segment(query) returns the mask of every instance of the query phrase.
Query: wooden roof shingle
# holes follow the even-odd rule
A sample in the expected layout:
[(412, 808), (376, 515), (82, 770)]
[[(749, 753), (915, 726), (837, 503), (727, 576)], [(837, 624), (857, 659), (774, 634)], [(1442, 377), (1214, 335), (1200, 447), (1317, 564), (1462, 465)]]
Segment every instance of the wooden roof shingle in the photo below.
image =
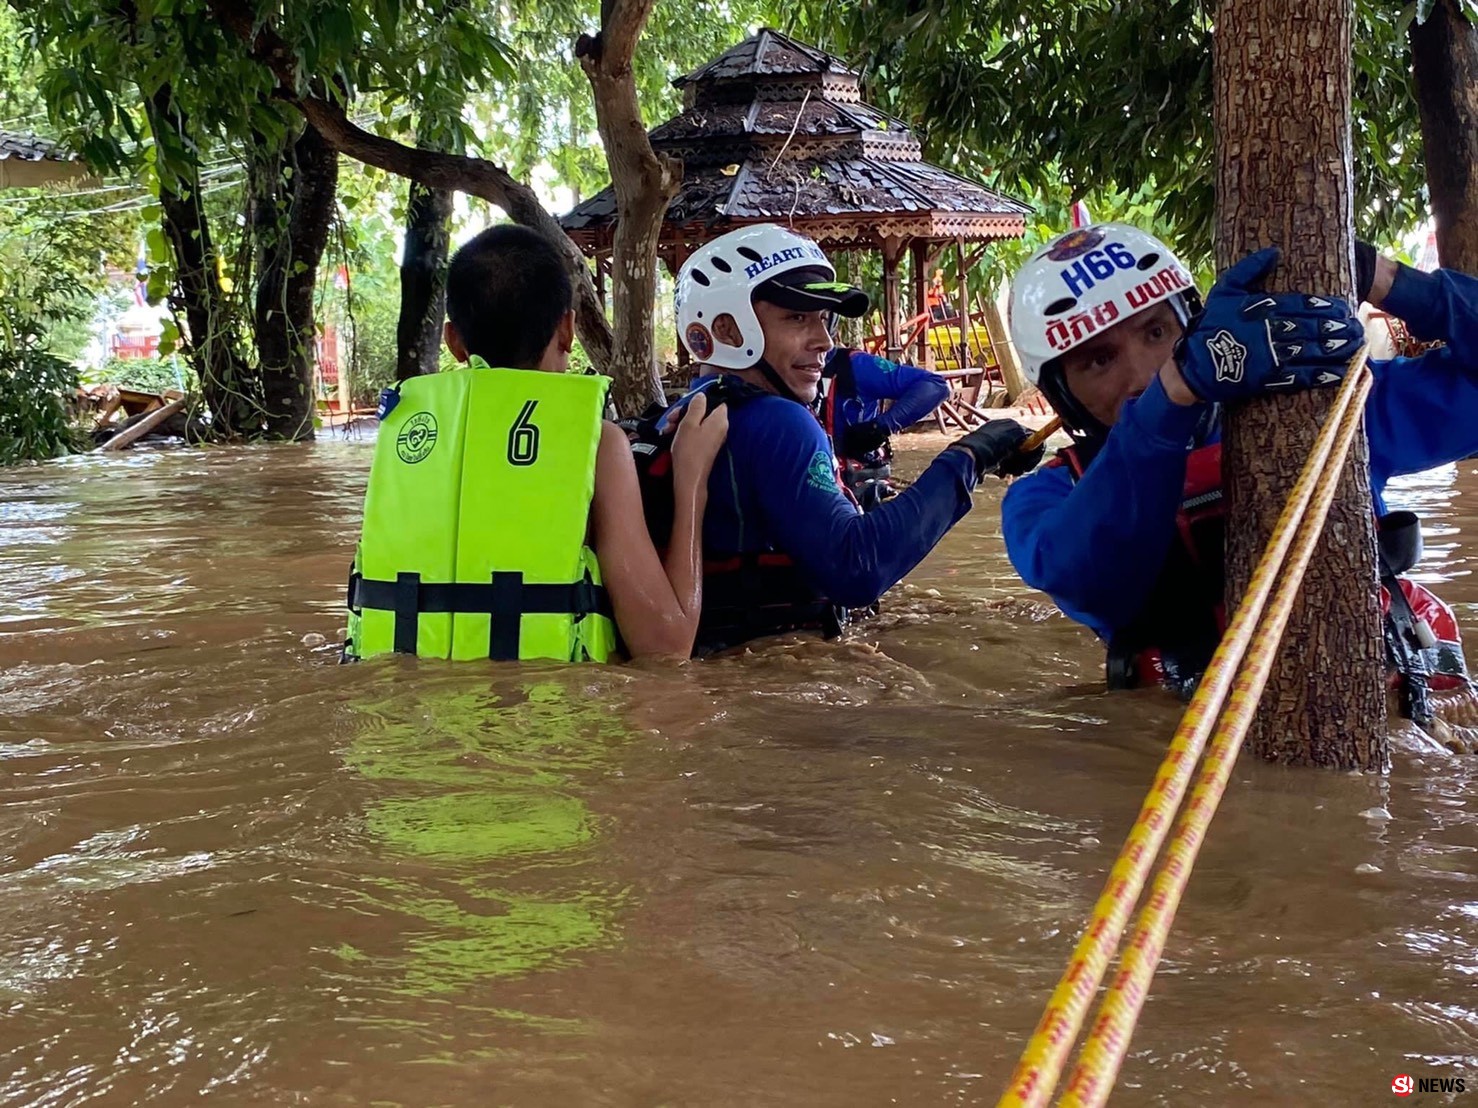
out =
[[(875, 246), (888, 236), (982, 240), (1021, 236), (1030, 206), (923, 160), (920, 143), (906, 123), (860, 101), (858, 74), (827, 53), (767, 28), (673, 83), (685, 92), (686, 109), (649, 132), (653, 147), (684, 160), (684, 182), (668, 207), (662, 243), (695, 245), (745, 222), (780, 221), (831, 246)], [(571, 210), (560, 223), (587, 254), (608, 249), (616, 216), (615, 194), (609, 187)]]

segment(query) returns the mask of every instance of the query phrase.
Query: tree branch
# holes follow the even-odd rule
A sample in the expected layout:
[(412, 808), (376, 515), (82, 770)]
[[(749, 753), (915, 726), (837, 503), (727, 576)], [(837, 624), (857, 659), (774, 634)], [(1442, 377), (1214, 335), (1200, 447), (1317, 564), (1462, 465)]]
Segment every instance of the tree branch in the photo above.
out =
[(599, 37), (601, 65), (612, 73), (629, 68), (637, 43), (654, 6), (656, 0), (606, 0), (602, 5), (602, 19)]
[(605, 373), (612, 355), (612, 334), (596, 293), (588, 265), (580, 252), (532, 190), (495, 163), (482, 159), (414, 148), (365, 130), (352, 122), (340, 104), (301, 90), (296, 54), (269, 24), (255, 25), (251, 11), (236, 0), (209, 0), (210, 9), (221, 25), (247, 45), (253, 58), (269, 68), (280, 84), (279, 95), (298, 110), (337, 151), (363, 163), (421, 183), (427, 187), (459, 191), (478, 197), (502, 209), (516, 222), (540, 232), (563, 251), (575, 282), (577, 331), (594, 367)]

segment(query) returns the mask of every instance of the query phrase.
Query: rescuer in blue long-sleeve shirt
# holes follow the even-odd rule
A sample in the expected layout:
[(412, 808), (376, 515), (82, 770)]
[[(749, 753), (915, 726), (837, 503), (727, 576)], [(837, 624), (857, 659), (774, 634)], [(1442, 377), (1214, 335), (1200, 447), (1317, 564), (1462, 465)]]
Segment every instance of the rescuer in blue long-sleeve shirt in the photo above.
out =
[[(912, 365), (897, 363), (872, 354), (839, 346), (826, 356), (819, 415), (837, 456), (842, 481), (867, 511), (896, 494), (891, 482), (891, 452), (889, 438), (931, 414), (949, 395), (949, 385), (942, 376)], [(882, 406), (884, 401), (892, 401), (885, 412)]]
[[(1019, 354), (1076, 439), (1073, 449), (1010, 487), (1002, 504), (1002, 529), (1012, 563), (1028, 584), (1048, 593), (1064, 612), (1112, 644), (1129, 637), (1132, 649), (1164, 645), (1146, 640), (1183, 630), (1191, 600), (1197, 510), (1219, 497), (1219, 400), (1337, 383), (1362, 334), (1347, 305), (1330, 297), (1261, 294), (1257, 287), (1277, 253), (1263, 250), (1227, 272), (1209, 296), (1202, 314), (1189, 275), (1164, 245), (1136, 229), (1110, 224), (1069, 233), (1035, 255), (1012, 285), (1011, 326)], [(1372, 484), (1377, 500), (1390, 477), (1431, 468), (1478, 452), (1478, 280), (1448, 270), (1428, 275), (1379, 257), (1364, 244), (1357, 248), (1358, 291), (1375, 306), (1405, 321), (1414, 336), (1448, 343), (1419, 357), (1370, 362), (1374, 382), (1365, 406)], [(1221, 584), (1221, 549), (1207, 546), (1203, 562), (1214, 561), (1214, 586)], [(1195, 489), (1198, 459), (1212, 455), (1204, 485)], [(1221, 530), (1202, 532), (1219, 544)]]
[[(838, 457), (860, 459), (883, 444), (887, 438), (930, 416), (949, 395), (949, 383), (938, 374), (906, 363), (895, 363), (880, 356), (839, 346), (828, 355), (823, 377), (828, 383), (822, 400), (823, 422), (836, 445)], [(892, 402), (886, 411), (881, 407), (884, 400)]]
[(866, 516), (839, 486), (831, 443), (813, 411), (836, 315), (860, 316), (868, 307), (865, 293), (836, 281), (832, 266), (816, 243), (775, 225), (756, 225), (728, 233), (693, 253), (679, 272), (675, 302), (680, 337), (696, 362), (709, 371), (694, 386), (730, 404), (729, 436), (712, 470), (704, 527), (705, 593), (698, 649), (708, 651), (789, 629), (837, 630), (847, 609), (867, 608), (919, 563), (971, 506), (971, 490), (985, 471), (1005, 475), (1023, 472), (1041, 457), (1018, 452), (1028, 432), (1009, 420), (994, 421), (948, 447), (905, 492)]

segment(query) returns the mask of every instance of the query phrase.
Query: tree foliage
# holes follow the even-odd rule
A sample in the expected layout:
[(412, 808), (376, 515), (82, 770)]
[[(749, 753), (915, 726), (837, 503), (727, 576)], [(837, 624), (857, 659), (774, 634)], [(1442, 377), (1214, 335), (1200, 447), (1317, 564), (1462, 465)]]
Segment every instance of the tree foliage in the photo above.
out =
[[(1196, 265), (1210, 258), (1213, 220), (1210, 36), (1215, 5), (1206, 0), (1122, 4), (1114, 0), (1078, 0), (1046, 6), (1026, 0), (874, 0), (862, 5), (833, 0), (795, 15), (798, 30), (864, 65), (871, 99), (916, 123), (930, 135), (926, 154), (1018, 194), (1056, 202), (1087, 197), (1096, 217), (1117, 215), (1114, 202), (1151, 189), (1155, 198), (1153, 228), (1169, 235)], [(1360, 234), (1381, 241), (1394, 241), (1425, 214), (1419, 123), (1412, 98), (1403, 12), (1366, 0), (1360, 0), (1355, 44), (1356, 197)]]
[[(500, 89), (484, 90), (473, 98), (478, 143), (468, 146), (487, 158), (505, 164), (518, 179), (529, 180), (542, 169), (550, 186), (570, 190), (578, 200), (608, 185), (610, 177), (596, 129), (596, 118), (590, 88), (572, 51), (578, 34), (594, 32), (600, 25), (600, 5), (594, 0), (521, 0), (512, 6), (507, 38), (518, 65), (513, 81)], [(709, 5), (661, 2), (654, 7), (633, 60), (633, 75), (646, 124), (650, 128), (680, 110), (680, 98), (672, 80), (708, 61), (748, 35), (750, 26), (779, 15), (779, 5), (765, 0), (735, 0), (724, 5), (720, 19)]]
[(104, 259), (129, 241), (129, 219), (115, 213), (93, 213), (82, 200), (41, 190), (27, 190), (8, 195), (0, 206), (0, 465), (52, 457), (69, 452), (76, 444), (66, 409), (78, 379), (72, 362), (86, 336), (83, 324), (93, 316), (96, 296), (104, 284)]
[[(212, 343), (219, 354), (217, 369), (200, 360), (202, 382), (251, 370), (253, 293), (271, 252), (254, 248), (253, 236), (270, 229), (256, 208), (275, 191), (256, 184), (283, 181), (281, 152), (289, 149), (302, 122), (296, 109), (311, 102), (328, 114), (312, 117), (320, 130), (333, 113), (365, 134), (405, 144), (484, 156), (482, 179), (467, 190), (499, 203), (513, 218), (553, 230), (547, 211), (534, 218), (532, 194), (516, 195), (519, 181), (533, 181), (546, 202), (561, 184), (581, 196), (603, 186), (607, 178), (589, 80), (573, 47), (582, 33), (594, 43), (615, 5), (583, 0), (294, 0), (266, 5), (250, 0), (109, 0), (99, 5), (78, 5), (70, 0), (32, 0), (20, 7), (36, 51), (47, 61), (40, 86), (57, 131), (101, 170), (140, 178), (160, 201), (149, 213), (162, 224), (150, 237), (151, 294), (176, 304), (192, 347)], [(720, 13), (690, 5), (664, 5), (635, 23), (645, 35), (629, 69), (648, 125), (677, 108), (671, 79), (742, 38), (763, 9), (762, 0), (736, 0)], [(175, 201), (209, 197), (208, 175), (229, 162), (244, 182), (228, 211), (198, 218)], [(613, 353), (609, 329), (582, 288), (582, 335), (596, 363), (606, 367)], [(258, 405), (263, 391), (244, 380), (227, 389)], [(366, 148), (341, 145), (348, 129), (331, 130), (342, 151), (366, 158)], [(206, 257), (184, 258), (197, 243)]]

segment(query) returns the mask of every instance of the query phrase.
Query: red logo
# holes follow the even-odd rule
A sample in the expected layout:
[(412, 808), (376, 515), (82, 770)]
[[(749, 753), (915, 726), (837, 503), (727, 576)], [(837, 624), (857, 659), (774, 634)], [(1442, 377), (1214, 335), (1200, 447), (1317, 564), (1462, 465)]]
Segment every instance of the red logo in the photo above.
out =
[(1396, 1095), (1403, 1098), (1412, 1095), (1415, 1085), (1414, 1079), (1409, 1075), (1403, 1074), (1397, 1076), (1392, 1080), (1391, 1091)]

